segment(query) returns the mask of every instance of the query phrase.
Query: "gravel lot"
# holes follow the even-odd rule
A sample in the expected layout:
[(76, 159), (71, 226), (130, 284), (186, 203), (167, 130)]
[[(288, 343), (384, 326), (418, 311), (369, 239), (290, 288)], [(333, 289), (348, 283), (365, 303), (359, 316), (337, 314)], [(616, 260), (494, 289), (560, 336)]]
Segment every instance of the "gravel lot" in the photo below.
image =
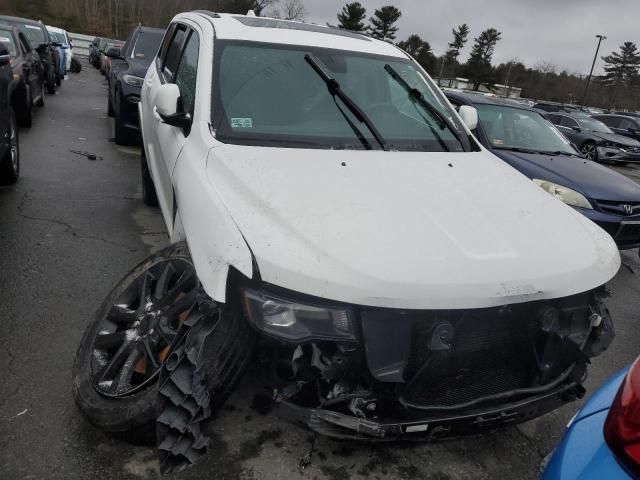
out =
[[(70, 76), (57, 95), (48, 97), (46, 107), (36, 113), (32, 130), (22, 132), (22, 176), (16, 187), (0, 189), (0, 339), (6, 347), (0, 349), (0, 365), (4, 365), (0, 386), (0, 479), (151, 479), (159, 477), (153, 448), (128, 445), (89, 426), (76, 411), (71, 394), (71, 366), (84, 326), (112, 285), (137, 262), (167, 242), (159, 212), (145, 207), (140, 200), (139, 163), (137, 150), (116, 147), (112, 140), (112, 123), (106, 115), (106, 82), (85, 62), (82, 74)], [(175, 478), (258, 479), (452, 479), (537, 478), (541, 462), (553, 448), (579, 404), (573, 403), (540, 419), (486, 436), (437, 444), (400, 444), (376, 446), (331, 441), (290, 425), (273, 416), (265, 399), (270, 394), (252, 371), (214, 423), (214, 445), (208, 460)], [(637, 356), (640, 333), (640, 262), (636, 251), (623, 254), (623, 266), (611, 285), (610, 308), (618, 329), (612, 349), (594, 361), (587, 387), (590, 391)], [(640, 170), (630, 166), (619, 170), (640, 182)], [(70, 150), (94, 153), (98, 158), (94, 162)]]

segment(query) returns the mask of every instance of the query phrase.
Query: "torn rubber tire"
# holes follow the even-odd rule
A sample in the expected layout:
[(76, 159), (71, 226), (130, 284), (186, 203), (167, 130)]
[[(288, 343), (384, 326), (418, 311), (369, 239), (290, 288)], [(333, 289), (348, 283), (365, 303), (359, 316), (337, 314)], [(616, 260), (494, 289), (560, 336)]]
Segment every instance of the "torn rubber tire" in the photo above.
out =
[(232, 301), (228, 307), (204, 299), (184, 323), (170, 354), (161, 371), (156, 424), (159, 463), (162, 474), (178, 472), (197, 463), (207, 454), (211, 444), (204, 427), (215, 411), (219, 409), (235, 388), (253, 356), (256, 335), (242, 316), (239, 305)]
[[(77, 352), (73, 370), (73, 391), (76, 405), (89, 422), (108, 432), (117, 432), (137, 442), (141, 440), (140, 433), (152, 433), (147, 440), (154, 440), (153, 428), (159, 371), (177, 331), (177, 327), (172, 330), (170, 325), (181, 322), (181, 315), (190, 308), (189, 301), (193, 302), (200, 288), (186, 244), (182, 242), (170, 246), (144, 260), (119, 281), (103, 302), (87, 327)], [(144, 365), (129, 352), (124, 350), (125, 341), (137, 342), (134, 346), (144, 359)], [(153, 347), (150, 356), (146, 351), (147, 344), (139, 342), (141, 338)], [(122, 373), (125, 366), (129, 368), (136, 362), (133, 372)], [(120, 366), (109, 363), (117, 356)], [(123, 354), (127, 354), (125, 362), (121, 361)], [(151, 371), (155, 360), (157, 368)], [(161, 330), (160, 321), (166, 328)], [(179, 294), (181, 301), (175, 300)], [(117, 374), (123, 374), (122, 380)]]

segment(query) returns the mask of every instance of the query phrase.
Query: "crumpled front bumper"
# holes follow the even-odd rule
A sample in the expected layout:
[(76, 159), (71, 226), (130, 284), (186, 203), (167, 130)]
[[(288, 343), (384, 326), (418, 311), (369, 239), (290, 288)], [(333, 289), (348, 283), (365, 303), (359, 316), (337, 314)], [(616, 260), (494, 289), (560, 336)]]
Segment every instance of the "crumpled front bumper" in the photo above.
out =
[(640, 153), (626, 151), (622, 149), (599, 146), (597, 149), (598, 154), (598, 158), (600, 161), (623, 162), (636, 163), (640, 163)]
[(409, 421), (403, 421), (387, 419), (375, 421), (320, 408), (305, 408), (286, 401), (279, 404), (276, 412), (280, 418), (311, 430), (319, 434), (338, 439), (379, 442), (388, 441), (436, 441), (466, 435), (480, 435), (499, 427), (518, 424), (540, 416), (584, 395), (585, 389), (578, 383), (571, 383), (540, 395), (506, 403), (499, 406), (480, 408), (464, 411), (452, 411), (433, 414)]

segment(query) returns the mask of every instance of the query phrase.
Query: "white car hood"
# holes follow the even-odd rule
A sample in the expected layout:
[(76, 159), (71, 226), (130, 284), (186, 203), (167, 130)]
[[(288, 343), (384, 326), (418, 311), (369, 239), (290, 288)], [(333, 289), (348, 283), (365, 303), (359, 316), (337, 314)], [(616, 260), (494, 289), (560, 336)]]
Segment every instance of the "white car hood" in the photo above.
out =
[(255, 257), (263, 281), (309, 295), (361, 305), (414, 309), (445, 309), (478, 308), (567, 296), (596, 288), (611, 279), (620, 267), (620, 257), (612, 238), (592, 222), (543, 191), (525, 177), (486, 151), (467, 153), (419, 153), (307, 150), (223, 145), (211, 149), (207, 162), (208, 176)]

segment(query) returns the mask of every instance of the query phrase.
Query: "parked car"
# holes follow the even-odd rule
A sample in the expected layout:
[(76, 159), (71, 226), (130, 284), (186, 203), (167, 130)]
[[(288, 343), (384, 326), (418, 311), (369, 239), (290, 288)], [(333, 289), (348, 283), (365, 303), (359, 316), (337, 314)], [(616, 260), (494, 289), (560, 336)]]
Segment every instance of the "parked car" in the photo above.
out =
[(607, 167), (584, 159), (580, 152), (551, 124), (541, 115), (530, 108), (505, 100), (474, 94), (465, 94), (448, 92), (447, 97), (454, 106), (468, 105), (477, 109), (479, 116), (478, 126), (474, 133), (483, 146), (557, 198), (569, 205), (596, 223), (613, 237), (620, 249), (640, 248), (640, 185), (627, 177)]
[(65, 30), (51, 26), (46, 26), (49, 32), (54, 41), (60, 44), (58, 48), (60, 59), (58, 69), (62, 79), (66, 76), (67, 72), (70, 71), (70, 66), (72, 58), (72, 45), (67, 33)]
[(11, 58), (10, 62), (13, 73), (13, 78), (9, 88), (10, 103), (20, 125), (27, 128), (32, 126), (32, 105), (44, 106), (45, 98), (44, 71), (38, 53), (33, 49), (23, 33), (19, 31), (16, 27), (0, 23), (0, 41), (8, 47)]
[(130, 34), (122, 49), (117, 48), (107, 51), (107, 55), (111, 55), (112, 65), (109, 79), (108, 114), (114, 116), (115, 134), (115, 140), (117, 144), (124, 145), (130, 144), (138, 141), (139, 130), (138, 107), (142, 84), (147, 71), (160, 46), (165, 30), (153, 28), (137, 26)]
[(19, 175), (19, 162), (20, 158), (19, 153), (19, 132), (16, 117), (13, 111), (10, 100), (9, 89), (13, 79), (13, 72), (10, 64), (11, 58), (8, 44), (0, 39), (0, 185), (9, 185), (17, 182)]
[[(480, 146), (469, 131), (477, 126), (476, 110), (462, 106), (458, 115), (432, 80), (414, 60), (392, 44), (335, 28), (256, 17), (199, 12), (179, 14), (171, 23), (144, 80), (139, 108), (142, 137), (143, 199), (148, 204), (158, 202), (173, 244), (133, 269), (106, 298), (81, 341), (74, 368), (74, 396), (81, 411), (95, 424), (111, 431), (131, 432), (156, 421), (162, 468), (177, 469), (197, 457), (206, 443), (198, 424), (221, 405), (253, 358), (265, 359), (281, 416), (329, 436), (358, 439), (434, 439), (484, 431), (534, 418), (582, 395), (588, 359), (599, 354), (613, 340), (613, 323), (602, 300), (603, 287), (619, 270), (620, 255), (610, 236)], [(179, 394), (177, 384), (190, 386)]]
[(544, 115), (548, 120), (555, 124), (566, 137), (576, 145), (587, 158), (594, 161), (615, 163), (619, 165), (623, 165), (633, 162), (640, 162), (640, 142), (614, 133), (602, 122), (583, 113), (552, 113)]
[(32, 48), (38, 52), (45, 74), (45, 83), (48, 94), (55, 94), (58, 80), (56, 65), (59, 61), (56, 49), (59, 45), (58, 43), (53, 41), (44, 25), (38, 21), (23, 18), (4, 16), (0, 16), (0, 23), (15, 25), (27, 38)]
[(124, 43), (120, 41), (114, 41), (108, 41), (103, 52), (101, 52), (100, 68), (100, 72), (108, 78), (107, 74), (110, 67), (111, 62), (111, 58), (106, 55), (106, 53), (109, 49), (114, 48), (120, 49), (123, 47)]
[(616, 134), (631, 138), (635, 140), (640, 140), (640, 117), (636, 117), (627, 115), (616, 115), (610, 114), (608, 115), (595, 115), (592, 117), (604, 123), (608, 127)]
[(95, 37), (91, 43), (89, 47), (89, 63), (95, 67), (96, 67), (97, 59), (99, 55), (99, 46), (101, 39), (100, 37)]
[(577, 413), (568, 425), (564, 437), (547, 464), (542, 480), (602, 480), (629, 480), (640, 478), (640, 382), (640, 361), (636, 360), (631, 366), (620, 371), (604, 384)]
[[(618, 115), (627, 116), (631, 117), (640, 118), (640, 112), (628, 112), (618, 111), (614, 111), (609, 113), (615, 114)], [(597, 112), (600, 113), (608, 113), (610, 112)]]
[(539, 102), (533, 105), (533, 109), (544, 112), (568, 112), (566, 113), (575, 112), (579, 112), (583, 108), (575, 105), (570, 105), (553, 102)]

